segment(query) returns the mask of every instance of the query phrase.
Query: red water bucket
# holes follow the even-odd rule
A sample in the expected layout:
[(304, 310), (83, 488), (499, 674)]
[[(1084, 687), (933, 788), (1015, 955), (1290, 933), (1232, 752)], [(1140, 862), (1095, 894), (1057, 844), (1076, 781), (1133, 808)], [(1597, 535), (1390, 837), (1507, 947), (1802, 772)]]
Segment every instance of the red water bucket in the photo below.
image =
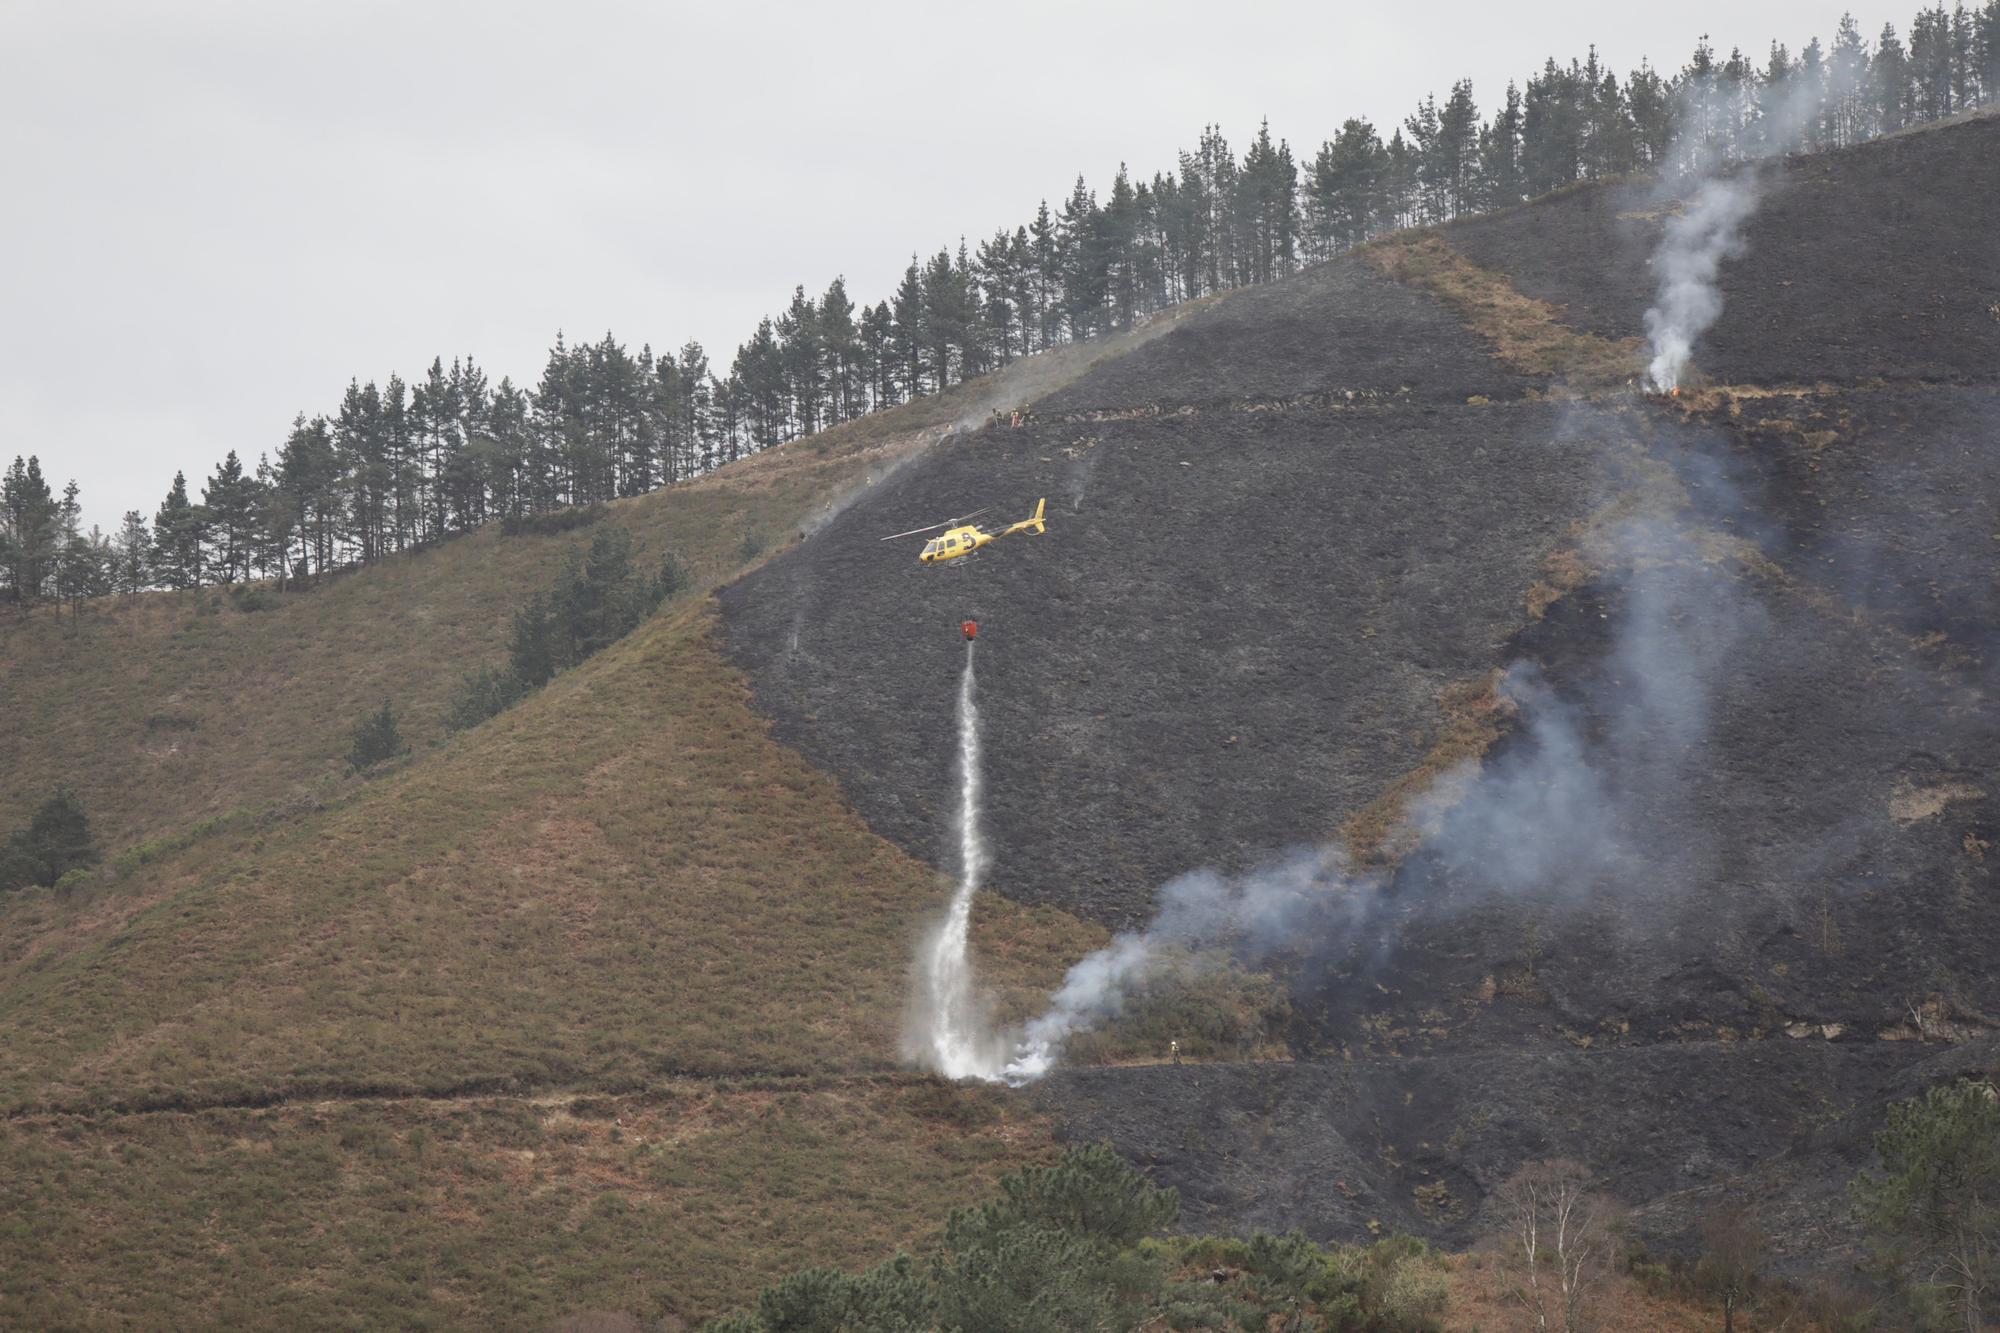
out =
[(978, 627), (976, 621), (968, 620), (961, 623), (961, 627), (966, 640), (971, 641), (976, 638)]

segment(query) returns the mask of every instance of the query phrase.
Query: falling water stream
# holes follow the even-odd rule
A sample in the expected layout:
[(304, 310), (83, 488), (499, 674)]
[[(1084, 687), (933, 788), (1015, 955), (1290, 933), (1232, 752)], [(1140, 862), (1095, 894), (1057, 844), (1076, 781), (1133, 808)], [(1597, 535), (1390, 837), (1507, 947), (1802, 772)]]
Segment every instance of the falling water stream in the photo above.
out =
[(923, 999), (922, 1063), (951, 1078), (995, 1078), (998, 1060), (977, 999), (969, 954), (969, 928), (973, 901), (991, 861), (981, 824), (982, 788), (979, 721), (975, 672), (975, 642), (968, 639), (958, 698), (958, 879), (946, 916), (921, 951)]

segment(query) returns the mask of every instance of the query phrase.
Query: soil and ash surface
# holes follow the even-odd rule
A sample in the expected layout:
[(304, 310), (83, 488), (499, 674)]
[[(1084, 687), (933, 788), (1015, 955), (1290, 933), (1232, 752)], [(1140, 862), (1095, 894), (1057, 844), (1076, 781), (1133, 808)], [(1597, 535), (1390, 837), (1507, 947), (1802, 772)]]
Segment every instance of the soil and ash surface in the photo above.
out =
[(1116, 412), (1137, 408), (1283, 401), (1311, 395), (1368, 401), (1382, 398), (1462, 404), (1468, 397), (1515, 398), (1534, 381), (1508, 369), (1438, 304), (1388, 279), (1358, 258), (1346, 257), (1278, 284), (1238, 291), (1188, 320), (1165, 336), (1047, 398), (1038, 407), (1043, 413)]
[(1781, 1269), (1798, 1273), (1823, 1268), (1845, 1238), (1845, 1181), (1867, 1164), (1880, 1104), (1999, 1060), (2000, 1049), (1991, 1039), (1960, 1048), (1881, 1043), (1849, 1050), (1825, 1043), (1685, 1044), (1611, 1050), (1500, 1051), (1459, 1056), (1214, 1066), (1164, 1065), (1061, 1071), (1035, 1091), (1075, 1141), (1110, 1140), (1152, 1177), (1180, 1189), (1183, 1225), (1192, 1230), (1300, 1229), (1316, 1237), (1350, 1238), (1401, 1229), (1462, 1247), (1491, 1232), (1490, 1195), (1522, 1162), (1565, 1155), (1594, 1165), (1635, 1210), (1634, 1229), (1646, 1240), (1675, 1248), (1718, 1199), (1751, 1203), (1777, 1241)]
[[(865, 497), (823, 532), (723, 594), (731, 644), (783, 739), (838, 776), (875, 829), (942, 866), (952, 838), (955, 694), (965, 650), (957, 624), (976, 619), (990, 830), (1000, 857), (993, 881), (1003, 892), (1125, 926), (1145, 920), (1161, 882), (1204, 864), (1241, 869), (1284, 847), (1321, 841), (1421, 757), (1438, 722), (1439, 691), (1490, 670), (1521, 618), (1525, 593), (1595, 486), (1593, 432), (1569, 430), (1563, 406), (1518, 404), (1447, 412), (1402, 408), (1196, 415), (981, 431), (957, 437)], [(991, 500), (1004, 522), (1042, 496), (1048, 497), (1049, 533), (1013, 538), (949, 567), (920, 567), (914, 543), (883, 544), (878, 537)]]
[[(1784, 164), (1724, 281), (1727, 314), (1697, 362), (1737, 392), (1566, 405), (1535, 400), (1427, 298), (1341, 265), (1227, 300), (1049, 402), (1031, 427), (952, 437), (722, 597), (729, 643), (781, 738), (836, 775), (875, 828), (947, 868), (960, 619), (977, 618), (996, 890), (1125, 926), (1144, 922), (1160, 884), (1201, 866), (1238, 870), (1331, 833), (1423, 761), (1441, 726), (1440, 692), (1506, 667), (1518, 706), (1478, 773), (1425, 815), (1425, 838), (1391, 873), (1316, 898), (1274, 967), (1292, 982), (1291, 1063), (1067, 1070), (1038, 1092), (1075, 1136), (1106, 1137), (1188, 1195), (1190, 1225), (1361, 1235), (1370, 1220), (1464, 1241), (1496, 1181), (1538, 1156), (1582, 1157), (1667, 1245), (1720, 1190), (1748, 1188), (1798, 1264), (1839, 1262), (1840, 1195), (1888, 1101), (1955, 1071), (2000, 1065), (2000, 811), (1999, 606), (2000, 319), (1994, 205), (2000, 202), (2000, 123), (1987, 120)], [(1658, 223), (1606, 188), (1449, 231), (1469, 254), (1600, 334), (1629, 335), (1651, 294), (1643, 259)], [(1047, 494), (1051, 528), (938, 570), (877, 537), (989, 503), (1007, 521)]]
[[(1988, 380), (2000, 365), (2000, 122), (1998, 115), (1886, 139), (1842, 152), (1798, 157), (1765, 166), (1762, 204), (1744, 227), (1745, 250), (1722, 268), (1726, 301), (1719, 320), (1697, 346), (1697, 366), (1713, 382), (1738, 383)], [(1542, 203), (1446, 227), (1449, 242), (1477, 264), (1508, 274), (1526, 294), (1566, 307), (1567, 322), (1607, 337), (1644, 336), (1643, 313), (1654, 302), (1655, 282), (1648, 260), (1666, 219), (1683, 201), (1651, 185), (1611, 184), (1577, 189)]]

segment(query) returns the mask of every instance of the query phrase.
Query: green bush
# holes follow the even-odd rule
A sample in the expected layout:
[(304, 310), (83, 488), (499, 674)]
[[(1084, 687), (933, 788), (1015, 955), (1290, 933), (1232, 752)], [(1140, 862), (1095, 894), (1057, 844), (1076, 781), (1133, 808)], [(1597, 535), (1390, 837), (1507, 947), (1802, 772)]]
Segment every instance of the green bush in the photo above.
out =
[(533, 594), (512, 619), (506, 667), (484, 667), (466, 675), (447, 708), (446, 725), (455, 731), (477, 725), (629, 633), (667, 599), (686, 589), (691, 581), (683, 563), (671, 553), (664, 558), (658, 576), (648, 578), (635, 569), (631, 533), (615, 524), (594, 534), (588, 549), (568, 548), (553, 587)]
[(904, 1256), (856, 1278), (817, 1268), (796, 1274), (762, 1293), (755, 1310), (708, 1325), (711, 1333), (953, 1328), (965, 1333), (1066, 1333), (1073, 1329), (1265, 1330), (1273, 1327), (1322, 1328), (1340, 1333), (1432, 1333), (1445, 1309), (1449, 1284), (1440, 1258), (1421, 1241), (1401, 1236), (1367, 1248), (1325, 1250), (1297, 1233), (1282, 1236), (1159, 1238), (1179, 1214), (1176, 1192), (1154, 1187), (1105, 1145), (1069, 1149), (1054, 1165), (1016, 1171), (1000, 1179), (998, 1196), (950, 1215), (937, 1256), (923, 1269)]
[(445, 725), (449, 730), (458, 731), (471, 728), (502, 711), (527, 692), (511, 669), (485, 666), (466, 674), (446, 706)]
[(1892, 1106), (1874, 1144), (1882, 1166), (1880, 1173), (1863, 1173), (1851, 1186), (1856, 1215), (1874, 1236), (1882, 1267), (1908, 1280), (1905, 1294), (1915, 1318), (1929, 1323), (1947, 1309), (1958, 1328), (1982, 1328), (2000, 1286), (2000, 1089), (1982, 1078), (1932, 1087), (1925, 1095)]
[(55, 885), (73, 871), (95, 864), (99, 859), (81, 803), (68, 788), (57, 788), (36, 810), (27, 826), (17, 831), (0, 846), (0, 890)]
[(351, 772), (364, 772), (405, 752), (391, 704), (386, 699), (380, 711), (359, 720), (353, 730), (349, 760)]

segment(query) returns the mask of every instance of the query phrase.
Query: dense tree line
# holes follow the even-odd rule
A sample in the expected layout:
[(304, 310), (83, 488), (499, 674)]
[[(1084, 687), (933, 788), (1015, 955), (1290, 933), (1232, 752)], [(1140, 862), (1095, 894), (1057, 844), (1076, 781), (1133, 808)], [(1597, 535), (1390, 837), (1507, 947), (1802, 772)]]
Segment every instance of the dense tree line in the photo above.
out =
[(129, 511), (115, 534), (79, 531), (75, 484), (56, 500), (33, 459), (15, 462), (0, 511), (0, 595), (23, 601), (266, 578), (294, 579), (434, 541), (485, 522), (646, 493), (770, 446), (950, 386), (1054, 345), (1129, 326), (1163, 308), (1219, 290), (1270, 281), (1394, 229), (1507, 206), (1580, 181), (1671, 170), (1675, 145), (1713, 161), (1796, 147), (1842, 146), (2000, 101), (2000, 0), (1920, 10), (1905, 36), (1886, 24), (1872, 40), (1846, 15), (1830, 43), (1721, 56), (1704, 37), (1677, 73), (1642, 65), (1621, 79), (1591, 51), (1563, 66), (1551, 58), (1483, 115), (1468, 80), (1422, 100), (1386, 137), (1366, 119), (1349, 119), (1307, 159), (1263, 125), (1240, 156), (1214, 126), (1168, 171), (1137, 180), (1122, 165), (1101, 193), (1079, 177), (1067, 198), (988, 238), (912, 257), (895, 292), (872, 305), (857, 305), (839, 277), (815, 298), (802, 286), (740, 346), (723, 374), (694, 341), (674, 353), (557, 339), (534, 388), (491, 379), (471, 358), (436, 359), (417, 381), (351, 382), (332, 413), (298, 417), (278, 449), (249, 467), (232, 451), (194, 495), (180, 473), (153, 517)]

